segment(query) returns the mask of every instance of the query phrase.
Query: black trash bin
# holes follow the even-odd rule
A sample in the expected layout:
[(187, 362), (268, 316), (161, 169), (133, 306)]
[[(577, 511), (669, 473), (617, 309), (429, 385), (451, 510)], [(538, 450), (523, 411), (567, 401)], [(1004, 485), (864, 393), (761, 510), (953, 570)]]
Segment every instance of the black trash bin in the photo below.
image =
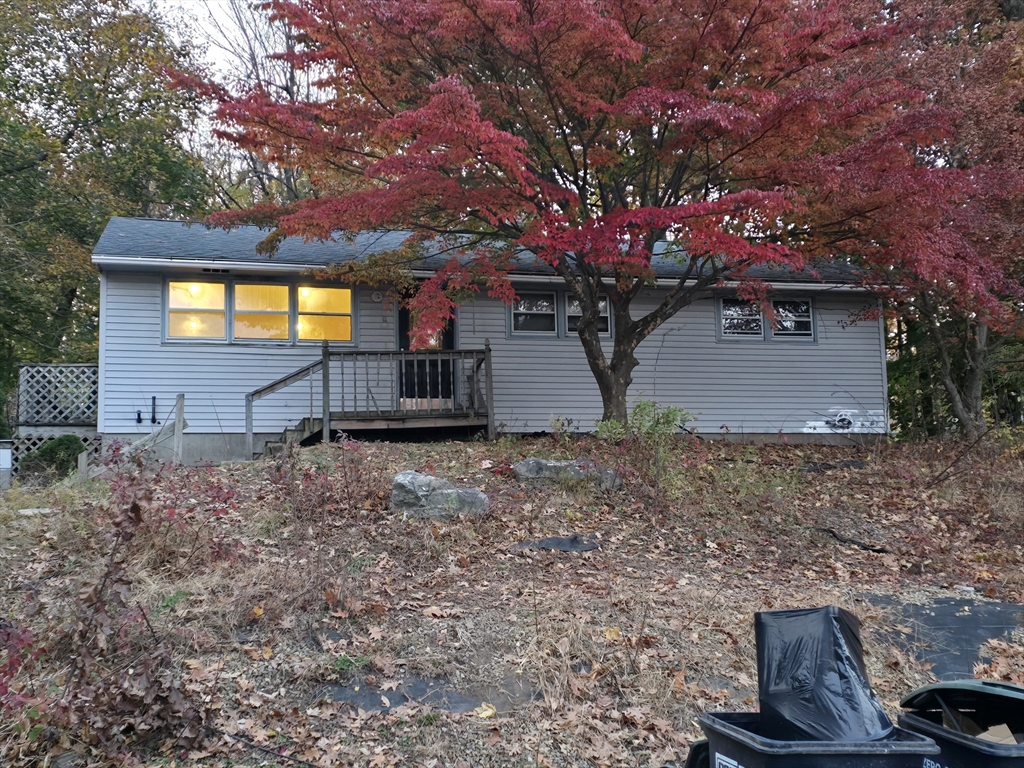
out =
[(708, 765), (712, 768), (922, 768), (927, 758), (938, 756), (939, 748), (932, 739), (896, 727), (883, 739), (862, 742), (848, 741), (784, 741), (766, 738), (760, 734), (760, 715), (756, 713), (705, 713), (698, 718), (709, 743)]
[[(1024, 736), (1024, 688), (1006, 683), (984, 680), (962, 680), (939, 683), (918, 689), (903, 699), (901, 706), (908, 711), (898, 717), (900, 727), (934, 739), (941, 749), (941, 757), (935, 762), (943, 768), (1022, 768), (1024, 764), (1024, 746), (1011, 735)], [(1001, 743), (989, 739), (997, 737), (1005, 733), (1012, 742)]]
[(684, 767), (685, 768), (710, 768), (709, 746), (707, 739), (695, 741), (691, 746)]

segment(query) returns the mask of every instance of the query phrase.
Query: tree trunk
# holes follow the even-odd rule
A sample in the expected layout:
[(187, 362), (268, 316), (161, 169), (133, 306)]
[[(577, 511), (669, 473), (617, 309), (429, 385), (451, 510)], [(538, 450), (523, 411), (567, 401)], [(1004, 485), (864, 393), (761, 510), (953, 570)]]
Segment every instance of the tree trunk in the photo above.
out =
[(963, 387), (959, 386), (954, 375), (949, 341), (937, 317), (932, 315), (927, 324), (936, 346), (940, 362), (938, 376), (963, 437), (968, 440), (974, 440), (981, 436), (986, 428), (982, 398), (984, 376), (987, 370), (989, 357), (988, 326), (983, 320), (972, 324), (969, 319), (965, 323), (963, 347), (964, 361)]
[[(684, 274), (651, 312), (634, 321), (631, 316), (631, 305), (646, 283), (627, 273), (616, 274), (614, 281), (605, 282), (601, 273), (592, 267), (581, 267), (579, 271), (565, 261), (556, 263), (555, 268), (572, 290), (581, 308), (577, 328), (586, 357), (602, 398), (603, 413), (602, 420), (613, 420), (625, 425), (628, 421), (627, 393), (632, 381), (632, 372), (637, 366), (636, 349), (650, 334), (692, 301), (696, 294), (718, 281), (722, 273), (711, 261), (692, 256), (685, 266)], [(605, 355), (600, 329), (602, 295), (610, 301), (609, 318), (613, 337), (611, 360)]]
[(589, 312), (584, 301), (583, 314), (579, 321), (578, 330), (587, 360), (596, 382), (602, 398), (603, 411), (602, 420), (614, 420), (626, 425), (628, 418), (627, 393), (632, 381), (632, 371), (638, 364), (634, 352), (638, 342), (635, 325), (629, 318), (629, 303), (612, 304), (611, 319), (614, 337), (611, 360), (606, 359), (598, 324), (600, 317), (598, 303), (594, 302), (593, 312)]

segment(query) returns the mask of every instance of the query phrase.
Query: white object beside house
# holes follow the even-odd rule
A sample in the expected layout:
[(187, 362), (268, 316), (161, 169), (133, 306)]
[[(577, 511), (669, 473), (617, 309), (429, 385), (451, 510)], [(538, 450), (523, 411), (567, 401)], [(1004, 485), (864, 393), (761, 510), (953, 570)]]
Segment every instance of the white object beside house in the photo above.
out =
[[(160, 429), (181, 392), (187, 404), (183, 449), (185, 462), (245, 458), (251, 451), (246, 435), (248, 394), (253, 451), (281, 439), (285, 429), (315, 432), (326, 406), (334, 429), (470, 425), (520, 433), (550, 430), (553, 423), (589, 432), (601, 416), (601, 398), (574, 330), (574, 306), (564, 284), (542, 265), (524, 261), (513, 274), (520, 301), (513, 307), (483, 296), (460, 307), (455, 324), (432, 352), (404, 352), (408, 320), (379, 287), (346, 286), (316, 279), (311, 270), (399, 247), (404, 233), (368, 233), (349, 241), (309, 242), (289, 238), (272, 258), (255, 251), (267, 232), (251, 226), (224, 231), (173, 221), (113, 218), (93, 251), (101, 276), (98, 431), (105, 439), (134, 440)], [(681, 407), (695, 415), (688, 427), (705, 436), (763, 440), (847, 441), (888, 432), (883, 320), (855, 320), (878, 306), (878, 300), (837, 272), (822, 279), (777, 270), (770, 275), (776, 320), (773, 324), (726, 287), (703, 294), (640, 345), (630, 395)], [(652, 309), (664, 289), (653, 284), (634, 303), (636, 313)], [(322, 369), (325, 339), (329, 341), (329, 403), (324, 403)], [(413, 272), (426, 275), (447, 257), (426, 255)], [(656, 269), (670, 281), (676, 263), (667, 260)], [(486, 387), (486, 369), (491, 368), (490, 398)]]

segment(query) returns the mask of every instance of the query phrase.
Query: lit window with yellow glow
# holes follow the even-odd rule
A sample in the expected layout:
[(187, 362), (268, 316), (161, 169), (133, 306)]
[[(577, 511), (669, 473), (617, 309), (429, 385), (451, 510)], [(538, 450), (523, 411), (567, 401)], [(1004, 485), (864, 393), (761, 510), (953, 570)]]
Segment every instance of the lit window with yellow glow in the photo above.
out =
[(237, 284), (234, 287), (234, 313), (233, 338), (240, 340), (289, 340), (289, 286), (280, 285)]
[(225, 287), (224, 283), (192, 282), (169, 282), (168, 287), (168, 304), (169, 310), (167, 334), (169, 338), (193, 338), (224, 339), (226, 334)]
[(299, 286), (298, 295), (297, 338), (301, 341), (352, 341), (352, 294), (349, 288), (330, 288), (311, 286)]

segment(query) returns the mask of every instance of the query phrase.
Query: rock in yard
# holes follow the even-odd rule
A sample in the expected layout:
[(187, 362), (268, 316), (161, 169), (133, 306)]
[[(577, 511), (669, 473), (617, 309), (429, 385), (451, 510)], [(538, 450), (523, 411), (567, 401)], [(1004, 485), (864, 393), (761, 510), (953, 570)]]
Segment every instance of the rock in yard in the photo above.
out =
[(54, 508), (26, 508), (18, 511), (20, 515), (28, 517), (56, 514), (58, 510)]
[(449, 519), (459, 515), (482, 515), (487, 511), (489, 503), (487, 495), (476, 489), (458, 488), (448, 481), (411, 470), (398, 473), (394, 478), (391, 505), (393, 511), (406, 513), (414, 517), (436, 519)]
[(528, 458), (514, 465), (513, 470), (517, 480), (569, 478), (575, 480), (587, 480), (593, 482), (603, 490), (619, 490), (622, 484), (621, 478), (615, 470), (603, 467), (589, 460), (565, 460), (561, 461), (535, 458)]

